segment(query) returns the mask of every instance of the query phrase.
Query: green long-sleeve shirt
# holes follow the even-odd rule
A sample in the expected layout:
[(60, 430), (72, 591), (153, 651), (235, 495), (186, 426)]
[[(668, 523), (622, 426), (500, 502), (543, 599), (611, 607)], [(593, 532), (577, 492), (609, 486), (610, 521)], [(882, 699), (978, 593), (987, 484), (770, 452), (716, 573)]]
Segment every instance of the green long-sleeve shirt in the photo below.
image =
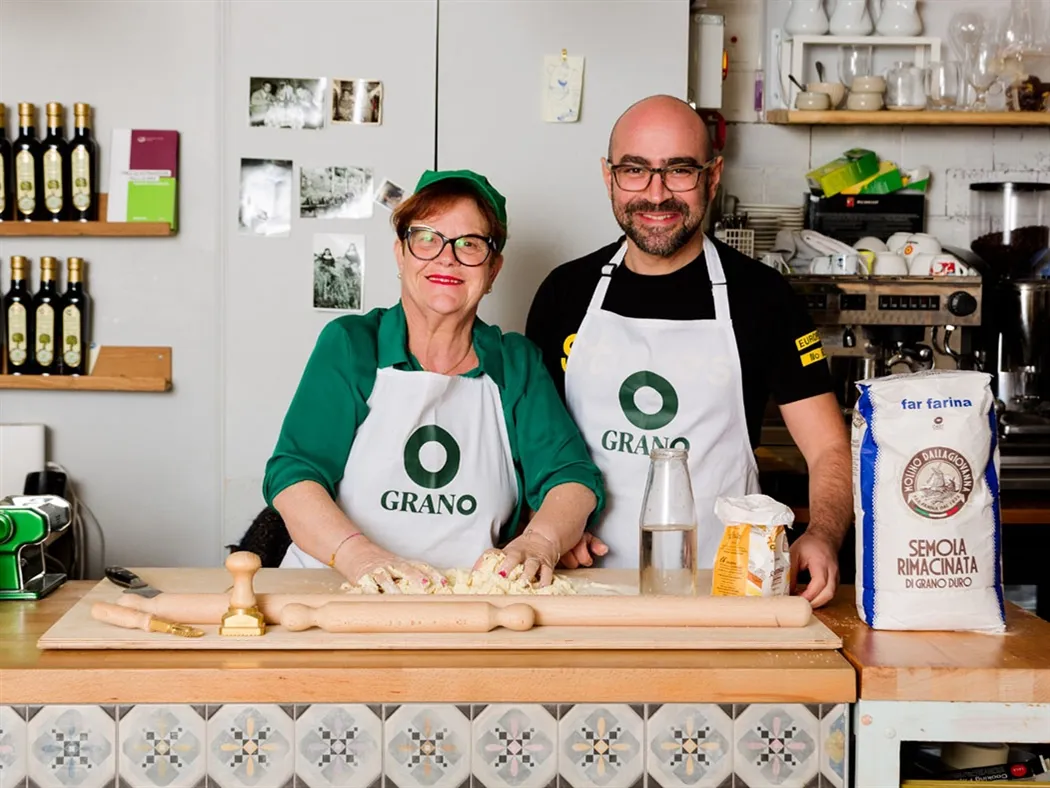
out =
[[(300, 481), (313, 481), (323, 486), (334, 499), (340, 483), (353, 484), (353, 480), (342, 478), (352, 444), (369, 411), (368, 403), (379, 368), (421, 371), (421, 366), (408, 350), (406, 318), (400, 303), (391, 308), (377, 308), (365, 315), (337, 317), (322, 330), (283, 423), (275, 450), (266, 467), (262, 492), (269, 506), (280, 491)], [(515, 535), (524, 501), (536, 511), (551, 488), (567, 482), (578, 482), (594, 492), (598, 500), (591, 522), (604, 506), (604, 488), (600, 472), (590, 458), (586, 445), (555, 389), (536, 346), (520, 334), (507, 333), (476, 318), (473, 328), (473, 343), (480, 365), (464, 377), (489, 376), (499, 389), (518, 487), (517, 503), (511, 519), (504, 527), (504, 539)]]

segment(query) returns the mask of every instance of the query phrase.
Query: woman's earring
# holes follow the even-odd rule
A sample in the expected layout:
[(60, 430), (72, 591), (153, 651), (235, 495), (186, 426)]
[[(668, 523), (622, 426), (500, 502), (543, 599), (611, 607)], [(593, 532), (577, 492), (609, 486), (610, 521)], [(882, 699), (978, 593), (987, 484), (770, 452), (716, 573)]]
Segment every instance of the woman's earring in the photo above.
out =
[(399, 270), (396, 277), (400, 280), (402, 278), (402, 274)]

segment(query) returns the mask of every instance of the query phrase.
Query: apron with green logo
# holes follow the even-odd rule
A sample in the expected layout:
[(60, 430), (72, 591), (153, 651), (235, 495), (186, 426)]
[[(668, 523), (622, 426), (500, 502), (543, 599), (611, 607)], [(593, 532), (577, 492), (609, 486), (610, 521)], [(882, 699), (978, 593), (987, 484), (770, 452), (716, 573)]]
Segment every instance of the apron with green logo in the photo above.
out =
[(714, 320), (630, 319), (602, 309), (611, 275), (627, 254), (625, 244), (605, 267), (569, 354), (565, 380), (567, 405), (588, 445), (592, 458), (605, 476), (607, 505), (595, 532), (611, 549), (601, 563), (603, 567), (638, 568), (640, 547), (639, 520), (649, 464), (649, 452), (655, 448), (687, 448), (698, 526), (697, 566), (711, 568), (723, 529), (713, 511), (716, 497), (759, 493), (757, 469), (747, 430), (739, 355), (731, 320), (723, 269), (715, 244), (704, 237), (704, 257), (712, 286), (715, 311)]
[[(470, 568), (485, 550), (494, 547), (501, 527), (513, 513), (517, 499), (517, 484), (499, 390), (490, 377), (452, 377), (431, 373), (380, 368), (368, 403), (370, 412), (357, 431), (339, 487), (337, 504), (372, 542), (404, 558), (426, 562), (438, 568)], [(281, 567), (320, 567), (325, 565), (291, 545)]]

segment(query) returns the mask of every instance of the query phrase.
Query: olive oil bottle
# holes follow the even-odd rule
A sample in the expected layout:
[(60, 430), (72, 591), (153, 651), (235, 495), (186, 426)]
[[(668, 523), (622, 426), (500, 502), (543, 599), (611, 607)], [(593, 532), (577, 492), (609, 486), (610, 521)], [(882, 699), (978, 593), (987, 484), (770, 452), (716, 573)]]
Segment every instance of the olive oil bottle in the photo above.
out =
[(89, 331), (90, 309), (90, 298), (84, 283), (84, 261), (76, 256), (67, 259), (67, 288), (61, 300), (61, 318), (62, 358), (61, 371), (63, 375), (87, 375), (87, 349), (90, 345)]
[(63, 109), (61, 103), (51, 102), (46, 105), (47, 133), (42, 142), (43, 156), (43, 168), (44, 218), (48, 221), (58, 222), (66, 219), (69, 200), (69, 162), (64, 134)]
[(15, 219), (21, 221), (34, 221), (43, 219), (43, 151), (40, 141), (36, 138), (35, 123), (35, 106), (30, 103), (19, 103), (19, 135), (13, 147), (16, 189)]
[(0, 102), (0, 221), (6, 221), (13, 218), (14, 205), (13, 178), (13, 162), (11, 145), (7, 138), (6, 131), (6, 106)]
[(59, 373), (59, 359), (56, 353), (55, 341), (56, 333), (56, 312), (59, 308), (59, 297), (56, 287), (57, 260), (53, 257), (41, 257), (41, 276), (40, 287), (33, 301), (35, 328), (33, 333), (34, 341), (34, 363), (33, 371), (37, 374), (47, 375)]
[(28, 268), (26, 257), (13, 255), (10, 262), (11, 278), (11, 286), (3, 300), (5, 331), (4, 340), (7, 352), (7, 374), (25, 374), (31, 370), (32, 357), (30, 342), (34, 332), (32, 301), (27, 282)]
[(96, 221), (98, 217), (97, 192), (97, 147), (91, 131), (90, 106), (85, 103), (75, 103), (74, 108), (74, 133), (69, 145), (71, 203), (69, 207), (69, 218), (74, 221)]

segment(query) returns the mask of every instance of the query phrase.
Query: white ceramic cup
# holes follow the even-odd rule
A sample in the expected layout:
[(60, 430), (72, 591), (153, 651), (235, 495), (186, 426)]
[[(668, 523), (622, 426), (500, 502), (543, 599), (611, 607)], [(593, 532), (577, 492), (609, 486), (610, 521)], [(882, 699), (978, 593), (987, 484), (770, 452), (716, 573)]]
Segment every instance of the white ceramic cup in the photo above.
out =
[(902, 255), (890, 252), (885, 253), (877, 253), (873, 267), (872, 274), (879, 276), (906, 276), (909, 272), (908, 263)]
[(912, 234), (908, 238), (904, 245), (899, 251), (909, 263), (916, 255), (921, 254), (935, 255), (942, 253), (942, 248), (938, 240), (934, 237), (928, 234)]
[(908, 262), (908, 267), (909, 275), (914, 276), (931, 276), (931, 266), (936, 256), (932, 254), (920, 253), (914, 255)]
[(929, 275), (936, 276), (964, 276), (969, 274), (969, 268), (954, 256), (949, 254), (942, 253), (933, 256), (929, 268)]
[(896, 253), (901, 251), (911, 236), (911, 233), (895, 233), (887, 240), (886, 245), (888, 251)]
[(843, 102), (846, 96), (846, 86), (840, 82), (817, 82), (813, 83), (807, 83), (806, 88), (807, 92), (814, 93), (824, 93), (828, 95), (830, 99), (830, 109), (837, 109)]
[(859, 255), (855, 253), (841, 253), (838, 254), (814, 258), (811, 269), (813, 274), (836, 275), (854, 275), (863, 269)]
[(828, 93), (822, 92), (807, 92), (799, 92), (796, 101), (796, 109), (803, 111), (824, 111), (832, 108), (831, 98)]
[(885, 79), (881, 76), (856, 76), (851, 86), (851, 91), (855, 93), (864, 94), (872, 93), (881, 94), (886, 92), (887, 87)]
[(881, 93), (876, 93), (872, 92), (866, 93), (853, 91), (848, 95), (846, 107), (849, 111), (877, 111), (883, 109), (883, 97)]
[(859, 250), (866, 250), (874, 252), (885, 252), (890, 250), (887, 244), (880, 240), (872, 236), (868, 236), (860, 239), (853, 244), (853, 248)]

